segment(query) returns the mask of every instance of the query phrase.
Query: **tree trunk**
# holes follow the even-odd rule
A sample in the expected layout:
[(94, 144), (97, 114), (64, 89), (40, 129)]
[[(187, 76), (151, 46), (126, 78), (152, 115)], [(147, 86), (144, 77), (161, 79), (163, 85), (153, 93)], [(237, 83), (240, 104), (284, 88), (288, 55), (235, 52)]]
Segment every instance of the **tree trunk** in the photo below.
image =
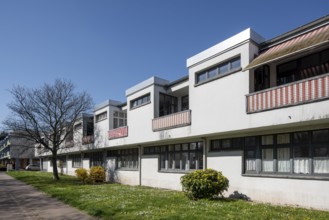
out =
[(56, 181), (60, 179), (58, 173), (57, 162), (57, 158), (54, 154), (52, 158), (53, 170), (53, 179), (56, 180)]

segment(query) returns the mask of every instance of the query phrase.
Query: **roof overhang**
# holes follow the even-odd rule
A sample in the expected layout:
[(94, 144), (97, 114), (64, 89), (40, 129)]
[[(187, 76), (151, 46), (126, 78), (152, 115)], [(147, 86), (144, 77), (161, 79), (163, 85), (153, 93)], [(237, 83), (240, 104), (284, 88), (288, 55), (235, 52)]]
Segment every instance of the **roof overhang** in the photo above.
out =
[(313, 49), (323, 46), (329, 42), (329, 24), (312, 30), (302, 34), (296, 37), (291, 38), (279, 43), (272, 46), (260, 53), (260, 55), (253, 60), (249, 65), (244, 68), (244, 72), (246, 70), (254, 69), (258, 67), (272, 62), (281, 60), (289, 56), (295, 55)]

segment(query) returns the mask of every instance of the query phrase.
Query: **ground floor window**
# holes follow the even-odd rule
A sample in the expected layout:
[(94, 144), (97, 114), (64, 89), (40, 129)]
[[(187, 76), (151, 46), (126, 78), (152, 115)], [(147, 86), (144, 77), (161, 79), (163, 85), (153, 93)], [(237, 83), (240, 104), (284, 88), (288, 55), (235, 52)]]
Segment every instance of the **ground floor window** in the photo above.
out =
[[(306, 175), (310, 176), (319, 175), (329, 175), (329, 129), (322, 129), (320, 130), (316, 130), (295, 132), (279, 134), (273, 134), (261, 136), (256, 136), (231, 139), (226, 139), (212, 140), (210, 146), (210, 151), (239, 150), (243, 150), (244, 154), (244, 173), (258, 174), (262, 173), (292, 175)], [(232, 145), (233, 140), (244, 140), (241, 142)]]
[(150, 147), (144, 147), (144, 154), (156, 154), (160, 155), (160, 159), (159, 166), (160, 170), (165, 171), (186, 171), (190, 170), (203, 169), (203, 142), (194, 142), (190, 143), (186, 143), (167, 145), (162, 146)]
[(57, 159), (57, 166), (59, 167), (63, 167), (63, 168), (67, 166), (66, 157), (66, 155), (62, 155), (64, 156), (58, 156)]
[(139, 155), (138, 148), (132, 148), (130, 149), (112, 150), (108, 151), (107, 154), (108, 157), (116, 157), (116, 165), (117, 169), (126, 169), (137, 170), (139, 166), (139, 162), (138, 161)]
[(72, 154), (74, 155), (70, 155), (70, 159), (72, 160), (72, 166), (73, 168), (77, 168), (82, 167), (81, 158), (81, 154)]
[(85, 158), (89, 158), (89, 163), (90, 167), (97, 166), (103, 166), (104, 164), (103, 156), (103, 152), (90, 152), (85, 154)]

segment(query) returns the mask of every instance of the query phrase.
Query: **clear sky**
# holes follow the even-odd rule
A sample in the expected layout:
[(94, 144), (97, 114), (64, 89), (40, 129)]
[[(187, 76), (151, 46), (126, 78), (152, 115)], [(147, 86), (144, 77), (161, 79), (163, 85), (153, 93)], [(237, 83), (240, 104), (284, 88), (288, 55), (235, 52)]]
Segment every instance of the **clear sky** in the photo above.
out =
[(186, 59), (249, 27), (253, 29), (267, 39), (271, 38), (329, 14), (329, 1), (321, 0), (231, 0), (225, 1), (213, 0), (57, 0), (0, 0), (0, 123), (8, 114), (7, 104), (11, 101), (11, 96), (8, 90), (14, 85), (21, 85), (33, 88), (41, 85), (46, 82), (51, 83), (57, 78), (71, 80), (77, 87), (78, 92), (84, 90), (90, 93), (96, 105), (108, 99), (112, 99), (125, 102), (125, 90), (134, 85), (152, 76), (156, 76), (172, 81), (187, 75)]

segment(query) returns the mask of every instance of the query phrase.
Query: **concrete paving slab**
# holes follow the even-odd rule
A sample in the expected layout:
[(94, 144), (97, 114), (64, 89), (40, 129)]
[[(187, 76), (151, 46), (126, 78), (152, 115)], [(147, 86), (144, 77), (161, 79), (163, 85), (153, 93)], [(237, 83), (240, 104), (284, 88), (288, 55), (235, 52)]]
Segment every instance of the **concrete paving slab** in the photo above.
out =
[(6, 174), (6, 172), (0, 172), (0, 219), (13, 219), (18, 220), (22, 219), (27, 220), (39, 220), (56, 219), (63, 220), (94, 220), (96, 219), (83, 212), (77, 209), (63, 203), (56, 199), (51, 197), (44, 193), (37, 190), (33, 187), (15, 179)]

